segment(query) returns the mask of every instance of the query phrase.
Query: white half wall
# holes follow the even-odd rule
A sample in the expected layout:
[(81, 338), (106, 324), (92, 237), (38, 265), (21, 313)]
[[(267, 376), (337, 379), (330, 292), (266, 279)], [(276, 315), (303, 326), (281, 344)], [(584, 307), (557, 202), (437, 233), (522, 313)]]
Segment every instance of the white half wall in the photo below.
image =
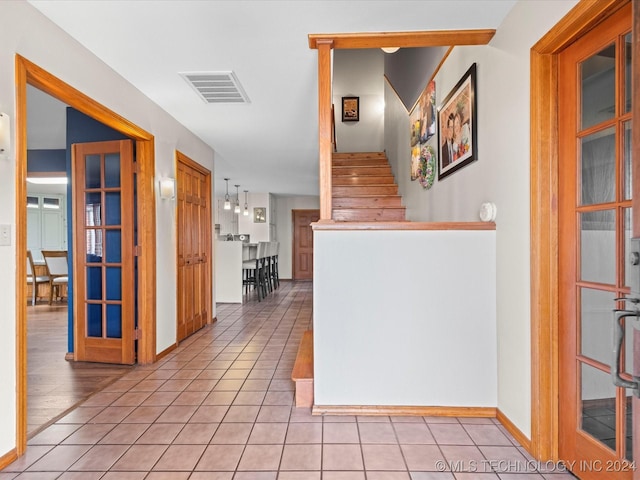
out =
[(314, 370), (315, 405), (444, 406), (497, 407), (497, 372), (495, 282), (495, 231), (319, 231), (314, 232)]

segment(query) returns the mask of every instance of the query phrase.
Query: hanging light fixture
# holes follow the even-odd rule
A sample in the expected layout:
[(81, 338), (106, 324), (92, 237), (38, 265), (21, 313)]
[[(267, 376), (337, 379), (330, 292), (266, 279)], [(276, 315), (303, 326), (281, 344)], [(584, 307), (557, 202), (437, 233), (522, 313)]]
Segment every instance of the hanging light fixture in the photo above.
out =
[(226, 192), (224, 206), (224, 210), (229, 210), (231, 209), (230, 196), (229, 198), (228, 188), (228, 184), (229, 178), (224, 178), (224, 179), (226, 183)]
[(236, 190), (236, 200), (234, 210), (235, 215), (240, 213), (239, 191), (238, 189), (240, 185), (235, 184)]
[(248, 203), (248, 190), (244, 190), (245, 195), (245, 199), (243, 215), (246, 216), (250, 215), (249, 214)]

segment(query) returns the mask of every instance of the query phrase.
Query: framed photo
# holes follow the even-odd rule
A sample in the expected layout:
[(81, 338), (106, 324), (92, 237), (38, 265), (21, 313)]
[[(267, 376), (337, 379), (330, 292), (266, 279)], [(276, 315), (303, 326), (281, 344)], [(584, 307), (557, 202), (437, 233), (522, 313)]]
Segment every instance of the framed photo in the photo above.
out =
[(359, 121), (359, 97), (342, 97), (342, 121), (344, 122)]
[(254, 207), (254, 223), (265, 223), (266, 221), (266, 208), (264, 207)]
[(439, 149), (438, 174), (439, 180), (453, 173), (477, 159), (476, 116), (476, 64), (474, 63), (467, 71), (443, 101), (438, 110), (438, 145)]

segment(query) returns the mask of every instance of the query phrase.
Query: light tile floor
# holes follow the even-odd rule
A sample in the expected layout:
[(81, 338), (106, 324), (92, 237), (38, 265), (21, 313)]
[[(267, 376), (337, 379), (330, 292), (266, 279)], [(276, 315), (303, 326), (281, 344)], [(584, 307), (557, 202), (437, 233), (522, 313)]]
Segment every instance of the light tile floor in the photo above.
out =
[(262, 302), (249, 301), (242, 305), (218, 304), (218, 322), (197, 332), (161, 361), (149, 366), (138, 366), (28, 441), (27, 453), (0, 473), (0, 480), (10, 479), (225, 480), (441, 480), (450, 479), (559, 480), (573, 476), (536, 464), (496, 420), (481, 418), (312, 416), (309, 409), (294, 408), (290, 374), (302, 333), (312, 326), (312, 284), (301, 282), (282, 282), (279, 289)]

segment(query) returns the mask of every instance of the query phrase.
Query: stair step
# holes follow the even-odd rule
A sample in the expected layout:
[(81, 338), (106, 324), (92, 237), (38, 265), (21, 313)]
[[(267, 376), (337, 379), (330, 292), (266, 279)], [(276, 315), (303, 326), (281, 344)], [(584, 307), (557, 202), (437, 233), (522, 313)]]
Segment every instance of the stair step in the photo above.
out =
[(312, 407), (314, 398), (313, 393), (314, 367), (313, 344), (313, 331), (309, 330), (304, 332), (301, 340), (299, 346), (291, 376), (291, 378), (295, 383), (295, 401), (296, 407)]
[(337, 159), (351, 159), (372, 158), (383, 158), (386, 162), (386, 154), (383, 152), (337, 152), (332, 154), (332, 158)]
[(352, 185), (394, 185), (395, 181), (393, 175), (377, 176), (370, 175), (362, 176), (333, 176), (332, 184), (337, 186)]
[(371, 207), (367, 208), (334, 208), (332, 218), (336, 221), (405, 221), (405, 207), (390, 207), (374, 208)]
[(392, 184), (390, 185), (354, 185), (332, 186), (332, 196), (343, 196), (366, 195), (396, 195), (398, 192), (398, 185)]
[(346, 165), (342, 166), (332, 166), (332, 173), (334, 176), (339, 175), (383, 175), (392, 174), (391, 166), (387, 165), (359, 166)]
[(333, 197), (332, 202), (333, 208), (340, 208), (363, 207), (369, 206), (374, 207), (398, 207), (402, 206), (402, 198), (398, 195), (388, 195), (384, 196), (376, 195), (358, 195), (360, 196), (344, 197), (345, 196), (337, 197)]
[(375, 157), (369, 158), (365, 157), (357, 158), (335, 158), (335, 155), (332, 164), (334, 166), (369, 166), (384, 165), (388, 165), (388, 160), (385, 158), (379, 158)]

